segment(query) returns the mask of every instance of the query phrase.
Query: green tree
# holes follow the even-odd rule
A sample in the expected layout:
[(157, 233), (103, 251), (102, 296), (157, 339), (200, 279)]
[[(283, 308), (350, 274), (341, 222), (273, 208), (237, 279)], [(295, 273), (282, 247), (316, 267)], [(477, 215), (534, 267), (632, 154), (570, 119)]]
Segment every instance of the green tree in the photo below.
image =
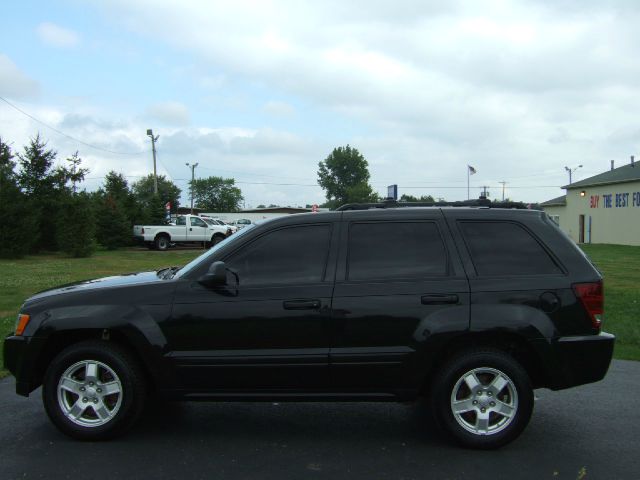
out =
[(15, 166), (14, 157), (9, 146), (0, 138), (0, 245), (0, 258), (20, 258), (29, 251), (33, 240), (33, 233), (36, 229), (35, 222), (35, 217), (29, 207), (29, 198), (20, 190), (15, 172)]
[(114, 201), (123, 206), (132, 201), (132, 195), (127, 180), (122, 174), (111, 170), (105, 177), (102, 189), (106, 195), (110, 196)]
[(61, 207), (57, 217), (57, 239), (60, 250), (73, 257), (87, 257), (91, 255), (95, 249), (95, 218), (92, 206), (90, 195), (84, 192), (76, 194), (67, 193), (64, 198), (60, 203)]
[(197, 179), (189, 183), (193, 193), (195, 207), (212, 212), (234, 212), (240, 210), (240, 205), (243, 200), (242, 192), (235, 184), (235, 180), (231, 178), (227, 179), (220, 177), (212, 176), (207, 178)]
[(142, 223), (146, 223), (154, 225), (163, 225), (167, 223), (165, 203), (159, 196), (153, 196), (145, 207), (144, 214), (145, 221)]
[(336, 147), (324, 161), (319, 162), (318, 183), (325, 191), (327, 202), (324, 206), (336, 207), (346, 203), (378, 201), (378, 197), (373, 191), (369, 184), (370, 174), (368, 168), (368, 162), (358, 150), (347, 145), (346, 147)]
[(22, 154), (18, 153), (20, 168), (18, 175), (18, 183), (22, 190), (29, 198), (29, 203), (36, 220), (37, 227), (31, 232), (34, 237), (33, 250), (56, 249), (56, 227), (58, 223), (56, 219), (60, 210), (63, 197), (68, 191), (66, 184), (68, 180), (68, 171), (63, 167), (54, 168), (54, 164), (57, 154), (54, 150), (46, 149), (47, 145), (38, 134), (30, 142)]
[(70, 167), (64, 169), (66, 174), (67, 180), (72, 182), (72, 189), (73, 193), (76, 193), (76, 184), (82, 182), (89, 171), (89, 169), (80, 167), (82, 160), (79, 156), (79, 152), (77, 150), (72, 156), (65, 159), (70, 163)]
[(109, 250), (113, 250), (130, 244), (132, 239), (130, 219), (128, 219), (121, 206), (111, 194), (104, 194), (98, 200), (96, 210), (96, 238), (99, 243)]
[[(155, 196), (154, 193), (154, 179), (152, 174), (149, 175), (133, 183), (132, 187), (132, 191), (136, 201), (145, 209), (149, 209)], [(179, 200), (181, 193), (181, 189), (163, 175), (157, 176), (158, 190), (158, 197), (162, 203), (163, 207), (167, 202), (171, 202), (172, 211), (176, 211), (179, 204)]]
[(403, 202), (435, 202), (435, 198), (430, 195), (423, 195), (419, 197), (418, 197), (411, 195), (403, 194), (400, 198), (399, 200)]
[[(147, 212), (145, 212), (145, 205), (139, 203), (130, 189), (126, 178), (120, 173), (111, 170), (105, 177), (103, 185), (98, 191), (98, 198), (96, 199), (97, 211), (98, 216), (109, 213), (103, 209), (105, 208), (117, 210), (116, 216), (124, 215), (128, 223), (129, 234), (132, 226), (136, 223), (147, 223)], [(98, 238), (104, 238), (104, 232), (98, 228)], [(127, 243), (131, 243), (131, 234), (128, 238)], [(107, 201), (114, 205), (105, 206)], [(119, 235), (115, 235), (119, 238)]]

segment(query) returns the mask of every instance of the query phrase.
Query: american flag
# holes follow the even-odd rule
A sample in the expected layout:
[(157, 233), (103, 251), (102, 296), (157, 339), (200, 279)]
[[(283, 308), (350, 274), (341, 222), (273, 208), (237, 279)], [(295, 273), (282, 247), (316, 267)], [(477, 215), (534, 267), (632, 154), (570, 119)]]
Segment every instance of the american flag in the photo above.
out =
[(472, 175), (476, 173), (476, 169), (473, 167), (469, 165), (468, 164), (469, 173)]

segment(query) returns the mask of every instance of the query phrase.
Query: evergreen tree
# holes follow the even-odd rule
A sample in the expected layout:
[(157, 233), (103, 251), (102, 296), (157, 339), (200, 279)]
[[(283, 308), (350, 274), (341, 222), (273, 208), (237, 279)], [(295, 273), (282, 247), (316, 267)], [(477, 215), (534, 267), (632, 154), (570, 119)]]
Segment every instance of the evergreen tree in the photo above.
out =
[[(126, 178), (121, 174), (111, 170), (106, 176), (102, 188), (98, 190), (96, 201), (97, 227), (97, 239), (102, 245), (107, 246), (106, 242), (110, 245), (106, 248), (116, 248), (132, 244), (131, 230), (134, 224), (141, 223), (146, 223), (147, 217), (145, 206), (138, 203), (130, 189)], [(116, 230), (109, 234), (105, 229), (108, 224)], [(125, 223), (127, 228), (125, 233)]]
[(130, 222), (121, 207), (111, 194), (107, 194), (98, 199), (96, 211), (96, 238), (99, 243), (109, 250), (113, 250), (130, 244), (132, 236)]
[(165, 203), (159, 196), (153, 196), (150, 200), (146, 207), (145, 212), (147, 220), (148, 219), (146, 223), (153, 225), (163, 225), (167, 224), (166, 214)]
[(70, 167), (63, 170), (66, 175), (67, 180), (72, 182), (72, 189), (73, 193), (76, 193), (77, 185), (75, 184), (82, 182), (89, 171), (89, 169), (80, 167), (82, 160), (79, 156), (79, 152), (77, 150), (72, 156), (65, 159), (70, 163)]
[(91, 255), (95, 249), (95, 219), (90, 196), (84, 192), (76, 194), (67, 193), (60, 203), (61, 207), (58, 213), (57, 220), (57, 239), (60, 250), (73, 257), (87, 257)]
[(68, 171), (63, 168), (53, 168), (57, 153), (46, 148), (46, 144), (38, 134), (35, 138), (31, 139), (30, 144), (24, 148), (24, 152), (18, 155), (20, 166), (20, 170), (17, 177), (19, 186), (29, 199), (29, 206), (36, 220), (36, 228), (30, 232), (34, 237), (33, 250), (48, 249), (52, 250), (56, 248), (56, 236), (57, 217), (60, 212), (62, 199), (68, 191), (65, 185), (68, 179)]
[(10, 147), (0, 139), (0, 254), (0, 258), (20, 258), (30, 250), (36, 229), (35, 224), (35, 218), (29, 206), (29, 200), (20, 190), (15, 172), (15, 165)]

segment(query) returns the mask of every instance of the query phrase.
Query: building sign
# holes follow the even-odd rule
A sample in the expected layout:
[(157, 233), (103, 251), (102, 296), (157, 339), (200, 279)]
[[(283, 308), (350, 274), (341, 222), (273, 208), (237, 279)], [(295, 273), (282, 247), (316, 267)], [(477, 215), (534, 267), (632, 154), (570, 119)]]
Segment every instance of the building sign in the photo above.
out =
[(590, 195), (590, 208), (603, 208), (607, 209), (612, 208), (640, 207), (640, 192), (631, 192), (633, 193), (625, 192), (627, 193), (622, 193), (595, 195)]

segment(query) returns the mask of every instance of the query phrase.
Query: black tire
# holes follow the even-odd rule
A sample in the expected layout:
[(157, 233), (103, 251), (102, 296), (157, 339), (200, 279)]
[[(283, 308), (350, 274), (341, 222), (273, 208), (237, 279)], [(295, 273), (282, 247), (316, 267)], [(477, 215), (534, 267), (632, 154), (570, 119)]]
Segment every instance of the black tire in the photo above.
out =
[(211, 246), (213, 246), (221, 242), (226, 238), (224, 235), (220, 234), (214, 234), (211, 240)]
[[(431, 406), (435, 422), (441, 430), (459, 444), (465, 447), (479, 449), (491, 449), (498, 448), (516, 439), (528, 425), (533, 409), (533, 390), (527, 373), (517, 361), (502, 351), (490, 349), (478, 349), (465, 352), (453, 358), (442, 367), (433, 379), (431, 393)], [(461, 410), (454, 415), (454, 403)], [(474, 387), (469, 386), (477, 383)]]
[[(70, 346), (57, 355), (50, 364), (44, 376), (42, 395), (45, 409), (50, 419), (59, 430), (68, 436), (81, 440), (107, 440), (123, 433), (134, 424), (143, 409), (146, 393), (146, 384), (143, 373), (138, 363), (127, 350), (115, 344), (103, 341), (85, 341)], [(60, 388), (63, 378), (73, 391)], [(112, 395), (104, 392), (108, 390), (114, 389)], [(95, 372), (95, 376), (88, 376), (89, 372)]]
[(170, 238), (166, 235), (161, 234), (163, 235), (159, 235), (155, 238), (154, 245), (155, 243), (155, 248), (160, 251), (165, 251), (169, 248), (170, 244)]

